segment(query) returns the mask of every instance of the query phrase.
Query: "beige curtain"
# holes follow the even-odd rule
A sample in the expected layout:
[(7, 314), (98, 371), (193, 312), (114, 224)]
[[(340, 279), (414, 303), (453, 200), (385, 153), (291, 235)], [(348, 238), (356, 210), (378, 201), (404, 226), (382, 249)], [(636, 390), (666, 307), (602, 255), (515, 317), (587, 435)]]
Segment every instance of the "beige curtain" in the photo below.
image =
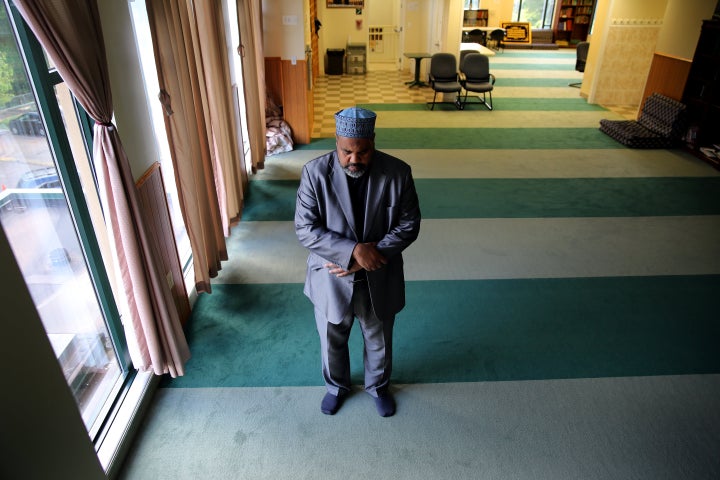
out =
[(148, 0), (146, 4), (155, 53), (161, 97), (165, 112), (165, 122), (180, 200), (180, 205), (192, 248), (196, 288), (197, 292), (211, 292), (210, 278), (216, 276), (222, 261), (227, 259), (225, 240), (231, 221), (238, 218), (241, 212), (243, 183), (237, 144), (234, 139), (235, 126), (232, 99), (220, 7), (218, 0), (210, 0), (200, 3), (201, 9), (195, 10), (194, 3), (183, 0)]
[(238, 221), (242, 210), (243, 192), (247, 185), (247, 174), (244, 170), (244, 163), (241, 158), (236, 132), (239, 131), (233, 106), (235, 101), (232, 89), (221, 0), (207, 0), (200, 3), (193, 3), (197, 28), (192, 32), (196, 34), (199, 47), (199, 59), (206, 85), (204, 110), (209, 128), (208, 134), (212, 147), (213, 157), (218, 179), (216, 183), (225, 237), (230, 235), (230, 225)]
[(247, 112), (248, 131), (253, 173), (263, 168), (266, 151), (265, 97), (264, 57), (262, 35), (262, 9), (261, 0), (237, 0), (237, 11), (241, 45), (238, 48), (238, 53), (242, 56), (243, 76), (243, 82)]
[(18, 9), (44, 47), (66, 84), (95, 122), (93, 155), (106, 221), (117, 256), (122, 283), (129, 310), (130, 319), (124, 319), (126, 334), (137, 342), (137, 349), (130, 349), (136, 368), (174, 376), (182, 375), (189, 351), (169, 289), (154, 258), (143, 223), (131, 170), (116, 128), (111, 124), (113, 108), (103, 36), (98, 13), (96, 0), (15, 0)]

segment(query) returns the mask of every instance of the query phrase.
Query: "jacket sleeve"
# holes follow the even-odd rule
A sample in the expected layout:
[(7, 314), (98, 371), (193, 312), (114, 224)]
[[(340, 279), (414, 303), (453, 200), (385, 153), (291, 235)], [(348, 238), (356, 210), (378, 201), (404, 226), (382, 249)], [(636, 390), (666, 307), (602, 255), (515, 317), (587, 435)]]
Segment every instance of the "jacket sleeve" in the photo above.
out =
[(353, 250), (357, 242), (347, 237), (341, 229), (334, 229), (328, 228), (328, 216), (333, 215), (335, 219), (334, 224), (338, 224), (341, 213), (339, 209), (328, 196), (327, 182), (320, 182), (321, 174), (311, 173), (309, 166), (305, 165), (303, 169), (300, 184), (297, 195), (295, 217), (295, 229), (297, 237), (302, 245), (316, 255), (345, 269), (349, 269)]
[(419, 201), (410, 169), (407, 168), (398, 184), (399, 193), (392, 205), (388, 205), (388, 216), (389, 230), (376, 246), (379, 251), (388, 258), (401, 252), (417, 239), (420, 230), (421, 214), (419, 206)]

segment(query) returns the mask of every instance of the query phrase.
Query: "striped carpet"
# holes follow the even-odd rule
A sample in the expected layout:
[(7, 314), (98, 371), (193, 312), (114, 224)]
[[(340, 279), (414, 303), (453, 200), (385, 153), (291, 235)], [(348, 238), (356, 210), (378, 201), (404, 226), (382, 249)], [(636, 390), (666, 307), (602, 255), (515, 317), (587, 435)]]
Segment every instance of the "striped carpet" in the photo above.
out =
[[(378, 111), (377, 146), (413, 165), (423, 216), (420, 238), (405, 252), (408, 306), (397, 318), (394, 380), (399, 413), (388, 420), (378, 417), (369, 398), (358, 390), (334, 418), (319, 414), (319, 402), (323, 393), (312, 307), (302, 294), (306, 252), (298, 245), (291, 222), (301, 165), (334, 146), (327, 135), (289, 153), (267, 158), (266, 168), (253, 178), (243, 220), (228, 240), (230, 258), (214, 282), (214, 294), (199, 296), (187, 332), (193, 356), (184, 377), (164, 382), (126, 464), (123, 479), (400, 478), (517, 479), (720, 478), (720, 353), (720, 315), (716, 312), (720, 284), (720, 178), (718, 172), (681, 151), (629, 151), (598, 131), (599, 118), (620, 118), (604, 108), (587, 104), (567, 83), (576, 79), (573, 51), (514, 51), (491, 57), (491, 70), (496, 74), (495, 111), (481, 109), (428, 111), (423, 103), (361, 103)], [(351, 344), (354, 382), (361, 383), (362, 357), (360, 333), (354, 331)], [(315, 130), (327, 134), (327, 117), (338, 107), (330, 101)]]

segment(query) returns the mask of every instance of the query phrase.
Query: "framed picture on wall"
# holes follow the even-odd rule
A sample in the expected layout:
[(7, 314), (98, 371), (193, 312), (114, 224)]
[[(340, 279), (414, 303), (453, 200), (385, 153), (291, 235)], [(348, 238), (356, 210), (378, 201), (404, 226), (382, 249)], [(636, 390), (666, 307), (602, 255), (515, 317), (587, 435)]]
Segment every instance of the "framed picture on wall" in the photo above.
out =
[(502, 22), (501, 24), (502, 28), (506, 30), (505, 42), (520, 43), (531, 43), (531, 28), (530, 23), (524, 22)]
[(344, 8), (342, 7), (351, 8), (364, 8), (364, 0), (327, 0), (327, 4), (326, 4), (328, 8)]

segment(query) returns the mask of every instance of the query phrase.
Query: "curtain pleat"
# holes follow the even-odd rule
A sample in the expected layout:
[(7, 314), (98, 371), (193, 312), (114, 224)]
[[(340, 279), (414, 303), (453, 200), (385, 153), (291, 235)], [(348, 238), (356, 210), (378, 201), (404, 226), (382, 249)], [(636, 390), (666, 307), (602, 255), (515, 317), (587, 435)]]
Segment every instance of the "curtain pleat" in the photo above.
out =
[(205, 114), (207, 118), (206, 125), (211, 126), (207, 136), (211, 141), (214, 163), (216, 167), (217, 185), (224, 234), (229, 237), (231, 224), (239, 219), (242, 210), (243, 192), (247, 184), (247, 175), (243, 173), (236, 133), (238, 129), (233, 104), (234, 104), (225, 31), (222, 13), (222, 4), (220, 0), (208, 0), (202, 3), (202, 9), (195, 4), (195, 15), (199, 47), (199, 57), (195, 61), (200, 61), (206, 84), (205, 94), (206, 102)]
[[(148, 0), (146, 4), (161, 92), (160, 97), (164, 107), (166, 129), (178, 190), (180, 206), (192, 249), (196, 291), (211, 292), (210, 278), (216, 276), (222, 261), (228, 259), (224, 235), (227, 230), (230, 218), (239, 214), (242, 200), (242, 185), (233, 181), (225, 182), (226, 176), (233, 177), (240, 164), (236, 147), (231, 148), (235, 155), (220, 150), (228, 144), (227, 125), (221, 126), (222, 110), (230, 108), (230, 102), (208, 92), (211, 85), (223, 91), (222, 80), (212, 75), (205, 75), (201, 44), (201, 38), (192, 3), (184, 0)], [(228, 203), (228, 183), (234, 192)], [(211, 104), (227, 103), (224, 107), (213, 105), (211, 114)], [(224, 46), (215, 56), (224, 54)], [(225, 84), (229, 88), (229, 75)]]
[(263, 168), (266, 151), (265, 88), (263, 43), (262, 38), (262, 9), (261, 0), (237, 0), (237, 11), (241, 45), (237, 48), (242, 57), (243, 73), (243, 82), (247, 112), (248, 131), (252, 166), (253, 172)]
[(113, 108), (104, 43), (96, 0), (15, 0), (18, 9), (45, 49), (66, 84), (91, 117), (95, 120), (93, 158), (98, 177), (100, 194), (111, 240), (115, 250), (130, 318), (124, 320), (126, 335), (136, 342), (136, 349), (131, 349), (132, 360), (136, 368), (158, 374), (168, 373), (174, 377), (183, 375), (185, 362), (190, 358), (189, 350), (171, 294), (153, 254), (143, 222), (131, 169), (116, 128), (111, 124)]

